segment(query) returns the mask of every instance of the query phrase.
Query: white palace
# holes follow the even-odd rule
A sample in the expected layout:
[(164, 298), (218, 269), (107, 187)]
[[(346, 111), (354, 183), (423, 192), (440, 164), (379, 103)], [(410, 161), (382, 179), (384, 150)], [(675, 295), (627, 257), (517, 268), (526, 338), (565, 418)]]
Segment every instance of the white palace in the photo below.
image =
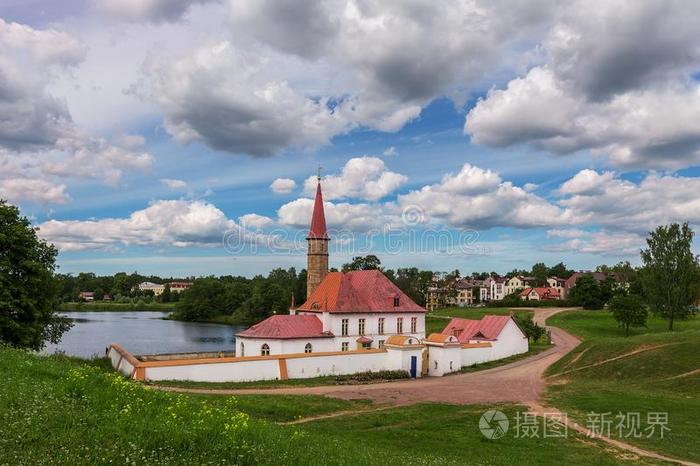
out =
[(404, 370), (412, 377), (440, 376), (474, 364), (502, 358), (528, 351), (528, 339), (511, 316), (486, 315), (480, 320), (453, 318), (442, 332), (425, 336), (425, 309), (414, 302), (379, 270), (328, 272), (328, 242), (321, 186), (319, 178), (307, 245), (307, 301), (284, 315), (274, 315), (237, 334), (235, 353), (210, 353), (134, 356), (117, 344), (112, 344), (106, 351), (115, 369), (131, 377), (142, 380), (179, 380), (215, 382), (269, 380), (351, 374), (365, 371)]

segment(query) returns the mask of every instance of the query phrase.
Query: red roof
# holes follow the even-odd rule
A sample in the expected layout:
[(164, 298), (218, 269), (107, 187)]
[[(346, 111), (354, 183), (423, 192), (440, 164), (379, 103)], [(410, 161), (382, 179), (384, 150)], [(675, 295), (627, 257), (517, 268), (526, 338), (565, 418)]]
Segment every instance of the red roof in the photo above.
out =
[(461, 343), (467, 342), (471, 339), (484, 339), (489, 340), (496, 339), (512, 316), (485, 315), (481, 320), (477, 320), (458, 318), (452, 318), (441, 334), (444, 335), (453, 335), (457, 337)]
[(323, 332), (322, 322), (315, 315), (274, 315), (266, 319), (240, 333), (235, 336), (253, 338), (287, 339), (294, 338), (310, 338), (333, 337), (334, 335), (329, 332)]
[(322, 312), (327, 310), (332, 313), (339, 312), (427, 312), (414, 302), (395, 285), (380, 270), (363, 270), (365, 271), (337, 272), (329, 272), (303, 305), (296, 309), (300, 311)]
[(313, 239), (328, 239), (327, 229), (326, 224), (323, 204), (323, 200), (320, 181), (319, 180), (317, 187), (313, 211), (310, 229), (309, 231), (308, 238)]
[(520, 294), (521, 297), (526, 297), (534, 290), (538, 295), (542, 299), (560, 299), (559, 291), (555, 288), (551, 287), (538, 287), (534, 288), (530, 287), (531, 288), (525, 288)]

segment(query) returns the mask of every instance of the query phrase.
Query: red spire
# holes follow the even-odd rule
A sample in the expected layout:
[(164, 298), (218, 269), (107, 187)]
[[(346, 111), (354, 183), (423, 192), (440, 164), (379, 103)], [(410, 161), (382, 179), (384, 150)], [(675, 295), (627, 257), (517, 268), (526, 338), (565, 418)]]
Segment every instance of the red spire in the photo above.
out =
[(328, 239), (323, 203), (320, 178), (317, 187), (311, 224), (308, 236), (309, 239)]

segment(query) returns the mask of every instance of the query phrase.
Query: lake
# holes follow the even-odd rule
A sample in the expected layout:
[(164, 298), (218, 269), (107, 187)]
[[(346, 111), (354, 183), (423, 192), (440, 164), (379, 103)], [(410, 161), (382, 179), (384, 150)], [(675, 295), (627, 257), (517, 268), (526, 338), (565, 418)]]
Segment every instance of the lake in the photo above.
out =
[(48, 344), (45, 351), (51, 353), (62, 351), (69, 355), (87, 358), (95, 355), (104, 356), (106, 347), (113, 343), (118, 343), (133, 354), (173, 353), (207, 351), (233, 351), (235, 347), (235, 333), (245, 330), (246, 326), (237, 326), (164, 320), (168, 312), (61, 312), (73, 320), (74, 325), (63, 337), (60, 344)]

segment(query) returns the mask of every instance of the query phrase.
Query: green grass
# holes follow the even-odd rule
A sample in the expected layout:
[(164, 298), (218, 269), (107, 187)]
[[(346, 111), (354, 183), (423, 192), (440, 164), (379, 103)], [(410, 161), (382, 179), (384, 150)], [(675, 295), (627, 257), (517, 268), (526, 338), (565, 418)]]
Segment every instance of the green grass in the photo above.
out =
[[(390, 457), (411, 456), (411, 464), (424, 464), (423, 458), (430, 458), (430, 463), (451, 464), (517, 465), (526, 464), (575, 464), (598, 465), (621, 464), (625, 463), (594, 442), (587, 441), (569, 431), (569, 438), (516, 438), (514, 426), (516, 414), (527, 410), (520, 406), (482, 406), (478, 405), (458, 406), (443, 404), (419, 404), (407, 407), (320, 420), (305, 424), (303, 428), (312, 437), (329, 437), (336, 441), (345, 441), (367, 450), (381, 450)], [(479, 430), (478, 425), (481, 415), (489, 409), (499, 409), (509, 417), (511, 427), (504, 437), (494, 440), (486, 439)], [(391, 464), (403, 464), (397, 458)]]
[(530, 310), (522, 310), (511, 308), (501, 307), (503, 308), (496, 308), (480, 307), (476, 308), (456, 307), (452, 307), (448, 308), (438, 309), (429, 313), (428, 316), (457, 317), (479, 320), (486, 315), (508, 315), (512, 310), (518, 315), (531, 315), (534, 313)]
[[(700, 374), (677, 378), (671, 378), (700, 368), (700, 318), (677, 323), (677, 331), (667, 333), (664, 320), (650, 316), (648, 328), (634, 329), (634, 335), (626, 338), (608, 311), (575, 311), (555, 315), (547, 322), (565, 329), (585, 339), (574, 351), (547, 369), (550, 376), (557, 375), (547, 394), (548, 401), (586, 425), (587, 413), (640, 413), (643, 429), (646, 425), (648, 412), (668, 412), (668, 427), (672, 430), (665, 433), (663, 440), (657, 433), (649, 438), (633, 438), (623, 436), (623, 440), (660, 453), (694, 461), (700, 461), (700, 451), (697, 447), (697, 440), (700, 435)], [(595, 366), (590, 366), (641, 348), (653, 349)], [(619, 436), (613, 428), (612, 435)]]
[(60, 311), (81, 312), (122, 312), (127, 311), (131, 312), (138, 311), (172, 311), (175, 307), (175, 303), (131, 303), (109, 302), (66, 302), (59, 305)]
[[(104, 360), (87, 361), (58, 355), (43, 357), (0, 346), (0, 465), (41, 464), (91, 465), (96, 464), (310, 464), (503, 464), (622, 464), (615, 457), (599, 447), (573, 439), (515, 439), (511, 433), (501, 439), (488, 442), (477, 430), (479, 416), (487, 407), (461, 407), (439, 404), (428, 404), (374, 412), (363, 411), (372, 407), (366, 402), (337, 400), (314, 396), (241, 396), (235, 397), (175, 394), (163, 392), (123, 378), (106, 367)], [(287, 426), (275, 423), (337, 411), (357, 411), (352, 415)], [(512, 417), (523, 408), (506, 406), (502, 410)]]
[[(356, 385), (368, 383), (383, 383), (398, 380), (406, 380), (408, 373), (400, 371), (384, 371), (382, 372), (368, 372), (343, 376), (328, 376), (300, 379), (276, 380), (270, 380), (243, 382), (207, 382), (185, 381), (166, 381), (154, 382), (148, 383), (153, 385), (190, 388), (225, 389), (240, 389), (249, 388), (264, 389), (279, 388), (324, 386), (333, 385)], [(359, 381), (353, 380), (353, 378), (361, 377), (363, 380)]]

